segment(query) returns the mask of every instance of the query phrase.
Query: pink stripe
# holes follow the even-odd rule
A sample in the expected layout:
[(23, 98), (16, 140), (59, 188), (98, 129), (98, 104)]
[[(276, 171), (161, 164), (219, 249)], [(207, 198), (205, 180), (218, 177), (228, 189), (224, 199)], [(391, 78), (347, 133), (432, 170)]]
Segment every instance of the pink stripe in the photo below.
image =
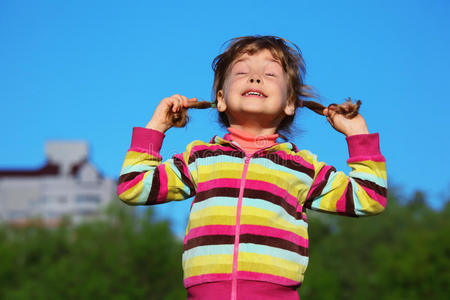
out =
[(210, 274), (207, 274), (189, 277), (185, 279), (184, 280), (184, 286), (187, 288), (191, 286), (199, 284), (208, 282), (221, 281), (231, 280), (231, 274), (229, 273), (214, 273)]
[[(238, 284), (237, 299), (242, 300), (252, 299), (263, 300), (271, 300), (275, 299), (290, 300), (299, 300), (299, 296), (297, 292), (298, 285), (288, 286), (269, 282), (243, 279), (238, 279)], [(229, 281), (219, 281), (200, 284), (187, 288), (187, 300), (209, 299), (220, 300), (229, 300), (231, 292), (231, 282)]]
[(118, 185), (117, 190), (118, 196), (127, 190), (128, 190), (140, 182), (145, 174), (145, 172), (143, 172), (131, 180), (130, 181), (124, 182)]
[[(279, 276), (273, 275), (254, 272), (244, 271), (238, 271), (237, 274), (238, 279), (256, 280), (261, 281), (274, 283), (283, 285), (288, 286), (296, 286), (302, 283), (291, 279)], [(187, 289), (192, 286), (204, 283), (219, 281), (227, 281), (231, 280), (232, 274), (226, 273), (213, 273), (211, 274), (207, 274), (189, 277), (184, 280), (184, 285)]]
[(203, 182), (198, 184), (197, 191), (198, 192), (208, 190), (212, 188), (220, 187), (231, 188), (237, 188), (240, 186), (241, 178), (233, 179), (235, 178), (221, 178), (219, 179), (215, 179)]
[(344, 192), (339, 199), (336, 204), (336, 211), (339, 212), (345, 212), (346, 210), (346, 197), (348, 189), (351, 184), (349, 181), (346, 187)]
[(332, 166), (324, 166), (319, 173), (313, 183), (307, 196), (307, 200), (310, 196), (321, 182), (324, 181), (325, 177), (326, 173), (327, 175), (328, 170), (332, 168)]
[[(286, 231), (280, 229), (269, 227), (257, 225), (240, 225), (240, 234), (252, 234), (265, 236), (274, 237), (282, 239), (287, 240), (297, 245), (307, 248), (308, 246), (308, 240), (292, 232)], [(209, 235), (234, 235), (235, 226), (231, 225), (208, 225), (191, 229), (188, 234), (185, 238), (185, 243), (189, 240), (202, 236)]]
[(298, 203), (298, 202), (297, 198), (288, 193), (285, 189), (283, 189), (276, 185), (266, 181), (252, 180), (247, 180), (246, 183), (246, 188), (249, 188), (257, 190), (269, 192), (273, 194), (277, 195), (285, 199), (286, 199), (287, 203), (288, 203), (294, 207), (297, 207)]
[(221, 149), (222, 150), (235, 150), (235, 149), (229, 146), (217, 145), (199, 145), (192, 147), (191, 153), (203, 150), (209, 150), (212, 152), (215, 150)]
[(366, 187), (362, 186), (360, 186), (369, 196), (369, 197), (377, 202), (384, 207), (386, 207), (387, 200), (386, 197), (380, 195), (374, 191)]
[[(252, 180), (246, 179), (246, 188), (265, 191), (283, 197), (291, 206), (297, 207), (298, 203), (297, 199), (285, 190), (281, 188), (274, 184), (264, 181)], [(209, 181), (203, 182), (198, 185), (197, 192), (203, 191), (218, 187), (235, 188), (239, 188), (241, 181), (241, 179), (223, 178), (219, 179), (214, 179)]]
[(240, 279), (244, 279), (257, 280), (275, 283), (288, 286), (298, 285), (301, 283), (300, 282), (287, 278), (279, 276), (261, 273), (245, 271), (238, 271), (238, 278)]
[(287, 154), (286, 152), (282, 151), (275, 151), (277, 152), (272, 152), (284, 159), (293, 161), (296, 163), (300, 164), (305, 167), (309, 169), (314, 169), (314, 166), (306, 161), (304, 158), (299, 155), (295, 155)]
[(360, 155), (362, 156), (352, 157), (347, 160), (347, 163), (359, 162), (368, 161), (380, 162), (384, 162), (386, 161), (384, 156), (380, 155)]
[(168, 183), (167, 174), (165, 169), (165, 165), (160, 165), (159, 167), (158, 165), (159, 175), (159, 181), (160, 190), (158, 194), (156, 202), (159, 203), (165, 202), (167, 198), (167, 193), (168, 191), (167, 186), (168, 188)]
[(213, 235), (211, 234), (218, 235), (234, 235), (235, 226), (233, 225), (206, 225), (208, 226), (203, 226), (194, 228), (189, 231), (186, 241), (190, 239), (191, 239), (206, 235)]
[(307, 248), (308, 246), (308, 240), (292, 232), (286, 231), (280, 229), (269, 227), (257, 225), (241, 225), (240, 232), (242, 234), (251, 234), (260, 235), (279, 238), (282, 239), (287, 240), (302, 247)]

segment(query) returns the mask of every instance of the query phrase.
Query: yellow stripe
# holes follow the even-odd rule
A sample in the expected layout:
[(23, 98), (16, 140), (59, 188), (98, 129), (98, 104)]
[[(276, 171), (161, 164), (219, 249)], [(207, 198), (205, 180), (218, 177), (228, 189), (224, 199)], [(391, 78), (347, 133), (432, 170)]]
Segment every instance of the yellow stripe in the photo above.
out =
[(316, 157), (318, 157), (310, 152), (311, 151), (306, 150), (302, 150), (295, 154), (301, 157), (307, 162), (311, 164), (315, 164), (313, 163), (317, 162)]
[(212, 207), (207, 207), (191, 214), (189, 220), (190, 229), (202, 226), (211, 225), (235, 225), (236, 215), (236, 207), (220, 206), (216, 206)]
[(256, 272), (274, 275), (283, 277), (291, 279), (297, 281), (303, 281), (303, 274), (306, 268), (305, 266), (298, 264), (294, 263), (290, 261), (275, 257), (267, 255), (252, 253), (240, 252), (239, 255), (238, 267), (238, 271), (245, 271)]
[(384, 207), (375, 200), (372, 199), (364, 190), (364, 189), (359, 186), (358, 185), (356, 192), (358, 199), (361, 204), (362, 208), (362, 210), (368, 213), (375, 213), (380, 212), (384, 210)]
[(131, 187), (126, 190), (119, 195), (120, 199), (127, 202), (128, 203), (133, 203), (137, 204), (139, 199), (139, 197), (143, 189), (144, 183), (145, 178), (147, 177), (149, 173), (145, 173), (145, 174), (142, 179), (138, 183)]
[(387, 179), (386, 164), (385, 162), (380, 162), (370, 161), (366, 160), (366, 161), (355, 162), (349, 163), (349, 166), (356, 171), (369, 174), (374, 174), (379, 177), (385, 180)]
[(128, 151), (125, 157), (124, 161), (123, 166), (127, 166), (137, 164), (137, 163), (144, 164), (144, 162), (152, 162), (154, 166), (155, 165), (159, 164), (160, 160), (157, 160), (154, 156), (150, 155), (147, 153), (143, 153), (132, 151)]
[(216, 179), (230, 178), (239, 179), (242, 177), (243, 165), (241, 164), (228, 162), (224, 163), (219, 163), (206, 166), (198, 166), (198, 173), (200, 174), (199, 181), (203, 182)]
[(256, 164), (250, 164), (249, 167), (246, 178), (252, 180), (264, 180), (269, 181), (267, 178), (270, 178), (270, 182), (277, 184), (281, 188), (286, 189), (290, 184), (300, 181), (294, 174), (274, 169), (269, 168), (262, 165)]
[(232, 265), (233, 255), (227, 254), (219, 254), (217, 255), (213, 255), (197, 256), (187, 260), (183, 263), (183, 267), (184, 273), (185, 278), (195, 276), (206, 274), (217, 273), (232, 273)]
[[(308, 190), (309, 188), (295, 176), (291, 174), (283, 172), (268, 169), (264, 172), (259, 173), (253, 169), (250, 172), (250, 168), (245, 179), (250, 180), (254, 180), (261, 181), (276, 185), (278, 187), (287, 191), (288, 194), (296, 198), (299, 192), (299, 189)], [(269, 180), (266, 178), (270, 178)]]
[[(174, 201), (183, 200), (185, 199), (183, 195), (183, 193), (185, 185), (179, 176), (180, 176), (173, 171), (172, 166), (172, 165), (168, 163), (164, 163), (164, 169), (167, 176), (166, 175), (167, 181), (167, 183), (163, 182), (161, 182), (162, 187), (163, 186), (167, 186), (167, 199), (173, 200)], [(160, 176), (160, 180), (163, 180), (162, 176)], [(173, 168), (176, 168), (175, 165)]]
[[(258, 220), (264, 223), (257, 225), (264, 225), (270, 222), (273, 224), (278, 224), (283, 227), (287, 228), (292, 227), (294, 228), (299, 227), (305, 229), (300, 232), (306, 233), (306, 228), (298, 223), (292, 223), (281, 217), (278, 213), (260, 208), (256, 207), (246, 206), (244, 211), (241, 217), (242, 223), (249, 218), (253, 220)], [(251, 225), (256, 225), (255, 223)], [(302, 235), (301, 235), (303, 237), (307, 237)]]
[(349, 184), (348, 177), (342, 172), (338, 172), (333, 174), (331, 179), (332, 179), (331, 185), (331, 189), (325, 194), (320, 202), (320, 208), (330, 211), (335, 212), (336, 210), (336, 206), (337, 202), (341, 197), (344, 194), (347, 184)]
[(252, 225), (259, 225), (271, 227), (280, 229), (292, 232), (306, 239), (308, 238), (307, 227), (303, 226), (294, 225), (282, 219), (273, 220), (266, 217), (262, 217), (253, 215), (248, 215), (246, 214), (241, 216), (241, 224)]

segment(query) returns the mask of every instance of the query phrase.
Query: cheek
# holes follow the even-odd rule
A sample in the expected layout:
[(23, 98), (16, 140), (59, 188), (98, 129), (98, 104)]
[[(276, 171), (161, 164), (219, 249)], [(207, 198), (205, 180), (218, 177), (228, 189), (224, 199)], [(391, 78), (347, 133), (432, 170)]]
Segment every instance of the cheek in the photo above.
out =
[(287, 99), (289, 95), (289, 86), (287, 78), (283, 78), (285, 79), (281, 81), (283, 82), (280, 82), (280, 87), (282, 91), (283, 97), (287, 102)]
[(282, 98), (282, 99), (284, 103), (287, 99), (288, 95), (288, 89), (285, 83), (282, 82), (278, 84), (278, 88), (280, 95)]
[(224, 93), (225, 99), (231, 94), (232, 94), (239, 90), (237, 87), (238, 87), (238, 84), (236, 80), (229, 80), (224, 83)]

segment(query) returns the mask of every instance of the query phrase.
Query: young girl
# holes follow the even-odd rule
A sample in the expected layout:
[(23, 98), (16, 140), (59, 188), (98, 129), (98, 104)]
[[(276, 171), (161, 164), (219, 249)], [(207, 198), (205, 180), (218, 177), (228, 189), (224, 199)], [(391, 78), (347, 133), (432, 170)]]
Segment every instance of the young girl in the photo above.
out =
[[(384, 210), (386, 203), (386, 177), (385, 160), (379, 149), (379, 137), (377, 133), (369, 134), (363, 117), (358, 114), (359, 102), (355, 105), (350, 102), (325, 108), (318, 103), (304, 100), (314, 96), (310, 87), (303, 83), (305, 70), (300, 50), (291, 46), (283, 39), (271, 36), (251, 36), (233, 39), (226, 50), (214, 60), (213, 67), (215, 74), (213, 89), (214, 101), (211, 105), (178, 94), (162, 99), (146, 127), (134, 127), (130, 148), (126, 154), (121, 172), (117, 191), (120, 199), (130, 205), (152, 205), (194, 197), (185, 236), (183, 258), (184, 282), (189, 299), (298, 299), (297, 288), (301, 285), (308, 262), (308, 238), (306, 209), (354, 217), (378, 214)], [(349, 150), (348, 164), (352, 169), (349, 176), (320, 161), (307, 150), (300, 150), (290, 142), (277, 143), (283, 132), (288, 132), (298, 107), (307, 107), (325, 116), (333, 128), (346, 136)], [(229, 131), (224, 137), (215, 136), (208, 142), (194, 141), (188, 145), (185, 151), (164, 162), (159, 153), (165, 132), (173, 126), (182, 127), (186, 122), (186, 112), (190, 107), (217, 107), (220, 121)]]

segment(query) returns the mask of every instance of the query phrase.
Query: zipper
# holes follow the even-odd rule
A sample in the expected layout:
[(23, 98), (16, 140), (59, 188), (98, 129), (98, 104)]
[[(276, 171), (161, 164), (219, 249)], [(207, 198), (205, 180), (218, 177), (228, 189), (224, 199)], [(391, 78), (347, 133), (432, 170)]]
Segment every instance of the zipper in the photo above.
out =
[(242, 202), (247, 172), (249, 163), (252, 154), (246, 154), (240, 188), (237, 206), (236, 218), (235, 233), (234, 251), (233, 256), (232, 280), (231, 300), (237, 300), (237, 276), (238, 256), (239, 248), (240, 226), (240, 221), (242, 206)]
[(242, 203), (244, 190), (249, 162), (252, 156), (274, 146), (268, 146), (258, 150), (252, 154), (247, 153), (238, 145), (232, 142), (227, 140), (222, 140), (232, 147), (244, 153), (245, 155), (245, 159), (239, 194), (236, 213), (235, 239), (234, 245), (233, 258), (232, 275), (231, 300), (237, 300), (237, 278), (238, 256), (239, 249), (240, 229), (240, 220), (242, 207)]

